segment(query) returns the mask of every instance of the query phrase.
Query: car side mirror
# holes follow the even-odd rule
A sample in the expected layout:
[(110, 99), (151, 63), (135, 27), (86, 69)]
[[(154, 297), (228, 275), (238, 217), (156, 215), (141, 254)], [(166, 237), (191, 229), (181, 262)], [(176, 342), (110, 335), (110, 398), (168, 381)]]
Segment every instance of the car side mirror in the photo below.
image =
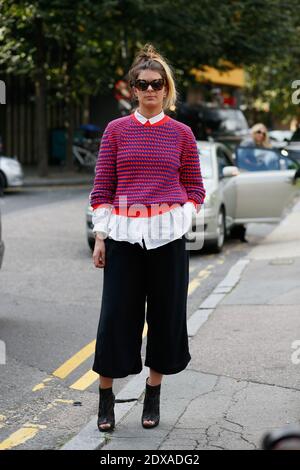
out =
[(293, 184), (296, 184), (297, 183), (297, 179), (300, 178), (300, 166), (296, 171), (293, 178)]
[(222, 173), (223, 177), (231, 177), (236, 176), (240, 174), (238, 167), (234, 166), (227, 166), (223, 168)]

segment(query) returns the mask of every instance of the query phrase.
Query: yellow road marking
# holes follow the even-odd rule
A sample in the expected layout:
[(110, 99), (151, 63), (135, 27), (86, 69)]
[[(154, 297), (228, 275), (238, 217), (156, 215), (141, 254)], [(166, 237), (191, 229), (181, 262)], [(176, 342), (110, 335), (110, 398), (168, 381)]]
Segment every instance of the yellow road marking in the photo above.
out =
[(191, 295), (200, 285), (202, 281), (211, 275), (211, 271), (208, 268), (201, 270), (195, 278), (189, 283), (188, 290), (188, 295)]
[(45, 384), (41, 383), (33, 387), (32, 391), (34, 392), (42, 389), (45, 388)]
[(56, 398), (52, 403), (48, 403), (47, 407), (43, 410), (42, 409), (42, 414), (45, 411), (47, 411), (56, 406), (57, 403), (65, 403), (69, 404), (74, 403), (74, 400), (64, 400), (61, 398)]
[(32, 390), (34, 392), (42, 389), (45, 388), (45, 384), (50, 381), (53, 380), (53, 377), (48, 377), (46, 378), (40, 383), (34, 386)]
[(54, 406), (57, 403), (72, 404), (73, 404), (74, 400), (60, 399), (55, 399), (53, 402)]
[(94, 382), (98, 380), (99, 376), (98, 374), (91, 370), (90, 370), (87, 372), (74, 383), (70, 386), (70, 388), (83, 391), (84, 390), (94, 383)]
[(206, 272), (206, 273), (202, 275), (201, 279), (197, 277), (198, 278), (193, 279), (189, 285), (188, 290), (188, 295), (190, 295), (200, 286), (201, 282), (211, 274), (210, 272)]
[(47, 427), (48, 426), (44, 425), (29, 423), (25, 423), (23, 427), (26, 428), (33, 428), (42, 429), (46, 429)]
[[(47, 407), (40, 411), (39, 415), (55, 407), (56, 407), (57, 403), (72, 404), (74, 403), (74, 400), (55, 399), (52, 402), (47, 405)], [(38, 419), (38, 417), (33, 418), (36, 419)]]
[(53, 375), (62, 379), (66, 378), (69, 374), (73, 371), (87, 359), (94, 354), (95, 348), (96, 340), (94, 340), (84, 347), (69, 359), (57, 369), (53, 373)]
[(31, 439), (39, 432), (39, 430), (36, 426), (32, 425), (31, 427), (24, 427), (19, 429), (19, 430), (12, 434), (6, 439), (0, 443), (0, 450), (7, 450), (22, 444)]
[[(23, 425), (20, 429), (10, 435), (10, 436), (0, 443), (0, 450), (7, 450), (20, 445), (24, 443), (28, 440), (34, 438), (39, 431), (47, 428), (47, 426), (28, 422)], [(75, 401), (71, 400), (61, 399), (56, 399), (50, 404), (48, 404), (46, 408), (39, 413), (40, 414), (50, 409), (58, 403), (71, 404)], [(0, 422), (6, 418), (4, 415), (0, 415)], [(37, 421), (38, 417), (37, 416), (32, 419)]]
[[(99, 375), (92, 370), (89, 370), (75, 382), (70, 386), (70, 388), (82, 391), (86, 389), (99, 379)], [(146, 323), (145, 321), (142, 337), (146, 337), (148, 329), (147, 321)]]

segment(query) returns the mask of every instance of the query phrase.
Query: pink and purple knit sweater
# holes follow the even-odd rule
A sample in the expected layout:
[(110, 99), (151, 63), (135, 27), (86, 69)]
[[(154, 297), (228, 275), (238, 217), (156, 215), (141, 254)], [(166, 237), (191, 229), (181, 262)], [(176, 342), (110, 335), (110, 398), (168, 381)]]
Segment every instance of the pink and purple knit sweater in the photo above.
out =
[(103, 134), (99, 151), (93, 188), (90, 194), (90, 204), (94, 209), (100, 206), (113, 205), (116, 214), (124, 203), (124, 196), (126, 196), (127, 208), (133, 204), (141, 204), (149, 208), (153, 204), (183, 204), (188, 201), (192, 201), (196, 207), (204, 202), (206, 192), (203, 183), (197, 146), (194, 135), (189, 127), (166, 115), (162, 120), (150, 126), (144, 125), (132, 115), (115, 119), (108, 124)]

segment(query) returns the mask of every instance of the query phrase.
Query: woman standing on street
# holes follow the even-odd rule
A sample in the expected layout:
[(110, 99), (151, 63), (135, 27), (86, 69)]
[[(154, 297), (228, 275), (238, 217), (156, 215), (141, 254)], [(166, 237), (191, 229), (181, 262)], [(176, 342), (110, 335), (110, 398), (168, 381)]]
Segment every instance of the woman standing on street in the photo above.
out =
[(189, 254), (185, 246), (185, 234), (189, 231), (193, 215), (199, 212), (205, 196), (196, 141), (190, 128), (165, 114), (176, 103), (176, 90), (171, 68), (163, 57), (150, 45), (146, 45), (137, 56), (128, 74), (131, 89), (138, 106), (133, 114), (110, 121), (103, 134), (97, 162), (93, 189), (90, 194), (90, 203), (93, 208), (93, 221), (96, 237), (93, 259), (96, 268), (104, 268), (103, 293), (93, 370), (100, 375), (98, 425), (99, 431), (112, 431), (115, 425), (113, 379), (140, 373), (143, 368), (141, 357), (142, 336), (145, 324), (145, 305), (147, 300), (146, 318), (148, 327), (145, 364), (150, 370), (146, 382), (141, 426), (148, 428), (158, 426), (160, 417), (159, 412), (161, 382), (164, 374), (175, 374), (185, 369), (191, 358), (188, 346), (186, 315), (187, 294), (189, 278)]

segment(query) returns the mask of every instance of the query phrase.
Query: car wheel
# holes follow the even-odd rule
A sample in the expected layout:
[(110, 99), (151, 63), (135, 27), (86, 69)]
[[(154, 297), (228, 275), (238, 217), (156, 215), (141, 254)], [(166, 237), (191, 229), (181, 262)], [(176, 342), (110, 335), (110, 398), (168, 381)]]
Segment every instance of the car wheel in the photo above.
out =
[(93, 250), (94, 252), (95, 240), (94, 238), (88, 238), (88, 244), (92, 252)]
[(4, 188), (6, 187), (6, 181), (5, 177), (1, 171), (0, 174), (0, 196), (2, 196), (4, 192)]
[(226, 234), (226, 230), (225, 213), (223, 208), (219, 212), (217, 222), (217, 236), (214, 240), (210, 240), (204, 243), (209, 249), (209, 250), (215, 253), (219, 253), (222, 251), (225, 241)]
[(238, 239), (242, 241), (245, 239), (246, 228), (244, 225), (240, 224), (241, 225), (234, 225), (230, 230), (230, 237), (233, 239)]

